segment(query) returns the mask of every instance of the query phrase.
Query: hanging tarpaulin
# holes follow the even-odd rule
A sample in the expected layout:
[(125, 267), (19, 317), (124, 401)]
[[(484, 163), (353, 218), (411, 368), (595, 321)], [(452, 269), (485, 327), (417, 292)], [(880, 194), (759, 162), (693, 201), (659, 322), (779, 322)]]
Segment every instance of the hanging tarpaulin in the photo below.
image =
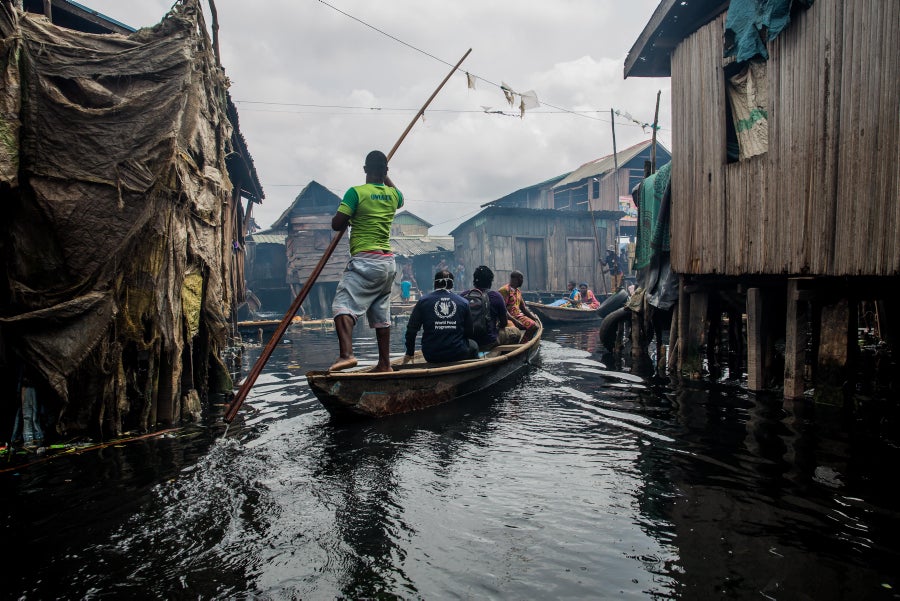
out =
[(671, 169), (671, 162), (663, 166), (655, 173), (644, 179), (640, 188), (640, 200), (638, 205), (637, 236), (635, 255), (634, 269), (642, 269), (648, 266), (654, 254), (670, 251), (670, 227), (669, 212), (663, 210), (663, 200), (669, 188)]
[(731, 115), (739, 147), (739, 158), (744, 159), (768, 152), (768, 91), (767, 62), (758, 59), (748, 62), (741, 71), (727, 79), (727, 91), (731, 109)]
[[(0, 322), (4, 353), (31, 366), (58, 398), (64, 409), (59, 428), (85, 429), (92, 415), (113, 433), (123, 426), (148, 428), (148, 419), (171, 423), (180, 419), (181, 399), (193, 387), (206, 391), (207, 361), (190, 365), (193, 348), (215, 355), (226, 341), (233, 266), (225, 234), (232, 187), (225, 165), (232, 133), (226, 112), (226, 78), (215, 60), (198, 0), (182, 0), (158, 25), (127, 35), (92, 35), (52, 25), (44, 16), (18, 11), (9, 2), (0, 6), (0, 196), (6, 216), (0, 228), (3, 277)], [(69, 394), (72, 383), (77, 382), (79, 395)]]

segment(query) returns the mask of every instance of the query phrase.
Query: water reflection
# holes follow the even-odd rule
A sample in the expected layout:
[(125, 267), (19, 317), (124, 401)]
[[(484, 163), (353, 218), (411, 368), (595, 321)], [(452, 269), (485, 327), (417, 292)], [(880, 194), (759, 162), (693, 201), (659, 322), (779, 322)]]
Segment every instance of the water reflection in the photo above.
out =
[[(3, 530), (22, 552), (10, 554), (7, 589), (12, 597), (269, 598), (749, 598), (798, 599), (895, 598), (900, 527), (892, 485), (898, 457), (896, 409), (871, 403), (852, 413), (749, 393), (736, 384), (669, 383), (616, 369), (597, 351), (596, 327), (547, 331), (539, 364), (505, 386), (469, 399), (413, 414), (351, 425), (334, 424), (306, 387), (303, 373), (329, 365), (335, 346), (333, 331), (288, 331), (224, 440), (217, 406), (203, 427), (182, 429), (177, 436), (143, 441), (40, 464), (22, 472), (2, 474)], [(361, 328), (355, 339), (360, 360), (376, 362), (375, 336)], [(248, 345), (241, 360), (248, 371), (260, 348)], [(393, 352), (402, 354), (402, 336), (394, 336)]]

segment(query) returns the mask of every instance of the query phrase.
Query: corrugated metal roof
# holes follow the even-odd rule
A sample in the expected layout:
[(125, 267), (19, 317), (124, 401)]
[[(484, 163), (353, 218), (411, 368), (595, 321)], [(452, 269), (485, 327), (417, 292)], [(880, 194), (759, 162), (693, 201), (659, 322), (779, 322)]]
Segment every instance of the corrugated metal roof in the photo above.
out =
[(394, 223), (402, 224), (423, 225), (430, 229), (432, 225), (420, 217), (406, 210), (402, 211), (397, 213), (394, 218)]
[[(484, 220), (489, 217), (498, 218), (509, 216), (535, 218), (555, 219), (559, 217), (579, 219), (590, 219), (590, 211), (576, 211), (565, 209), (533, 209), (514, 207), (488, 206), (477, 214), (462, 223), (449, 233), (454, 236), (470, 223), (477, 220)], [(615, 221), (627, 214), (622, 211), (615, 211), (604, 210), (600, 211), (593, 211), (593, 218), (598, 221)]]
[[(553, 189), (557, 189), (583, 180), (595, 176), (605, 174), (614, 170), (616, 161), (614, 155), (611, 154), (585, 164), (580, 167), (554, 186)], [(620, 168), (651, 145), (653, 140), (647, 140), (618, 152), (618, 164)]]
[(282, 234), (266, 234), (256, 233), (247, 237), (248, 241), (258, 244), (273, 244), (286, 245), (286, 237)]
[(454, 240), (452, 236), (427, 236), (423, 237), (401, 236), (401, 237), (391, 237), (391, 244), (392, 250), (395, 254), (406, 257), (411, 257), (429, 254), (439, 252), (454, 252)]

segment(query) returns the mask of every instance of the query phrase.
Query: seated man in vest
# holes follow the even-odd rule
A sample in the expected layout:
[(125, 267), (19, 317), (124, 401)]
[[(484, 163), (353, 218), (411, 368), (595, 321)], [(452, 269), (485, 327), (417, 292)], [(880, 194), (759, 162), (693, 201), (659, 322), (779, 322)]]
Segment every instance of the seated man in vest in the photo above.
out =
[[(482, 351), (491, 349), (499, 344), (513, 344), (518, 343), (520, 337), (519, 330), (508, 321), (504, 298), (497, 292), (490, 289), (495, 276), (489, 267), (482, 265), (474, 269), (473, 276), (474, 288), (463, 292), (461, 296), (469, 301), (472, 314), (475, 339)], [(479, 324), (480, 319), (479, 310), (484, 314), (483, 326)]]
[(430, 363), (450, 362), (478, 357), (478, 344), (473, 340), (474, 332), (468, 301), (451, 291), (453, 287), (453, 275), (447, 270), (439, 270), (434, 277), (434, 291), (422, 297), (413, 308), (406, 330), (406, 354), (403, 360), (404, 364), (411, 362), (414, 355), (416, 338), (419, 328), (423, 330), (421, 342), (422, 353), (426, 361)]

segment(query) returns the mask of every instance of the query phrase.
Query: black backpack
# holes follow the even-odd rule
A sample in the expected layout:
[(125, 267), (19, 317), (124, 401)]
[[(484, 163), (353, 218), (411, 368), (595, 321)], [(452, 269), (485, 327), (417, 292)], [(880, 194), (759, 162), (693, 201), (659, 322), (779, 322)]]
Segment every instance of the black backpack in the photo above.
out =
[(472, 288), (463, 295), (468, 301), (471, 315), (472, 316), (475, 339), (481, 340), (487, 336), (490, 318), (490, 303), (487, 294), (476, 288)]

